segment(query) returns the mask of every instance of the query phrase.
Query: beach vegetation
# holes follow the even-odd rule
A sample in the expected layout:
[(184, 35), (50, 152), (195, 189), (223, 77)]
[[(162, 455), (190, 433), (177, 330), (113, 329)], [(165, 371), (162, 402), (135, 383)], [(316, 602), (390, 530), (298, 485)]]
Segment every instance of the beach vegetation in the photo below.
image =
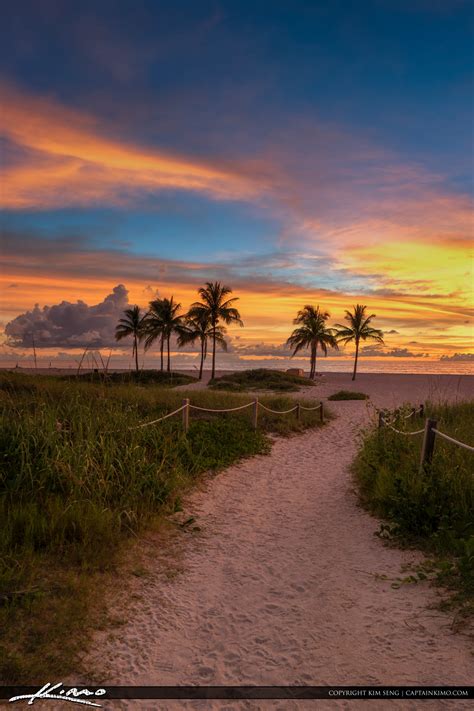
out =
[[(420, 453), (422, 436), (403, 436), (386, 427), (367, 431), (361, 448), (355, 460), (354, 469), (362, 503), (371, 511), (388, 522), (381, 531), (381, 536), (407, 545), (415, 545), (434, 558), (439, 580), (454, 591), (450, 600), (460, 604), (463, 614), (474, 612), (474, 454), (469, 451), (437, 437), (432, 462), (420, 468)], [(474, 418), (474, 402), (437, 405), (426, 404), (426, 415), (437, 420), (440, 431), (473, 446), (472, 425)], [(394, 425), (397, 429), (409, 431), (420, 429), (420, 420), (416, 418), (403, 419), (401, 413)]]
[(359, 400), (365, 400), (369, 398), (367, 394), (360, 392), (351, 391), (345, 390), (341, 390), (337, 392), (330, 395), (327, 399), (331, 401)]
[(260, 368), (229, 373), (213, 379), (209, 383), (209, 388), (216, 390), (223, 390), (233, 392), (258, 391), (263, 391), (296, 392), (302, 387), (316, 384), (313, 382), (308, 383), (308, 379), (302, 376), (276, 370)]
[[(86, 647), (91, 624), (104, 624), (104, 587), (128, 538), (136, 539), (149, 527), (182, 507), (182, 496), (204, 473), (218, 471), (243, 457), (266, 453), (270, 448), (269, 432), (287, 434), (320, 425), (318, 411), (281, 416), (260, 412), (257, 430), (253, 427), (251, 407), (235, 412), (220, 414), (192, 410), (188, 434), (184, 432), (182, 413), (152, 426), (138, 427), (178, 408), (187, 395), (195, 405), (208, 408), (230, 408), (249, 402), (248, 395), (222, 393), (205, 390), (185, 393), (153, 385), (142, 389), (133, 382), (122, 384), (11, 373), (0, 374), (0, 518), (0, 678), (3, 683), (36, 683), (38, 679), (63, 676), (80, 670), (80, 658)], [(284, 395), (261, 397), (266, 406), (279, 410), (288, 409), (295, 402)]]

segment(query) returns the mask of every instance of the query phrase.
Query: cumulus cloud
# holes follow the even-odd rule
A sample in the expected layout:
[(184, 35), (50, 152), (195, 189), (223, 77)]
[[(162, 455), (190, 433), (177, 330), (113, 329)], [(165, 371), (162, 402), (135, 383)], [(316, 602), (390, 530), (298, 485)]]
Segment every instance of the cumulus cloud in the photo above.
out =
[(128, 303), (128, 291), (122, 283), (113, 288), (112, 292), (100, 303), (90, 306), (81, 300), (74, 303), (65, 301), (55, 305), (41, 308), (37, 303), (32, 310), (21, 314), (7, 324), (5, 330), (8, 345), (17, 348), (31, 347), (34, 341), (36, 348), (51, 347), (89, 347), (98, 348), (116, 345), (114, 334), (117, 322)]

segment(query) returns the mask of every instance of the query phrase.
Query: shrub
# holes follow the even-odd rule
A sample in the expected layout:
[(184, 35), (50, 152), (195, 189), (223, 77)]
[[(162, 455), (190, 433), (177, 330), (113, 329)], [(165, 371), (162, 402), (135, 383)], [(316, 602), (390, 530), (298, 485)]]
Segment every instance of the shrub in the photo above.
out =
[(209, 385), (212, 389), (236, 392), (263, 390), (293, 392), (298, 391), (300, 387), (315, 386), (314, 381), (304, 377), (276, 370), (266, 369), (258, 369), (236, 372), (216, 378), (210, 381)]
[(328, 400), (332, 401), (355, 400), (365, 400), (369, 398), (367, 394), (359, 392), (350, 391), (342, 390), (329, 396)]

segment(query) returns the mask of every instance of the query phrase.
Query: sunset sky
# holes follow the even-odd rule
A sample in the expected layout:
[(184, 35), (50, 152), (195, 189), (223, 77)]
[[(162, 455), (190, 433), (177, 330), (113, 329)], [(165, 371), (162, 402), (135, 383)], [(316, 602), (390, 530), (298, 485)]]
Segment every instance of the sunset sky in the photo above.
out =
[[(473, 178), (473, 2), (460, 0), (260, 1), (120, 1), (16, 0), (3, 8), (0, 35), (1, 274), (1, 363), (30, 358), (33, 333), (39, 357), (57, 363), (71, 359), (87, 346), (109, 352), (117, 319), (128, 303), (144, 306), (156, 295), (173, 296), (187, 308), (203, 281), (219, 279), (234, 288), (245, 329), (231, 329), (229, 364), (264, 362), (289, 355), (284, 344), (298, 309), (308, 303), (321, 305), (336, 323), (355, 302), (366, 304), (387, 336), (382, 353), (372, 347), (365, 355), (420, 358), (473, 352), (472, 198)], [(116, 353), (129, 360), (129, 347), (123, 341)], [(194, 364), (190, 353), (176, 362)]]

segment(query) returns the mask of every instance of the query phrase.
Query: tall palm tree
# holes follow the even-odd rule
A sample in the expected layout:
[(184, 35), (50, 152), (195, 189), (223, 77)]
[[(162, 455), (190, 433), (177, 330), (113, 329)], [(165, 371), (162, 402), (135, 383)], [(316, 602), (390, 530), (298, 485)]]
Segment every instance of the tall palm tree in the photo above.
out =
[(161, 372), (164, 368), (164, 347), (166, 342), (167, 348), (167, 370), (169, 373), (171, 369), (170, 352), (170, 338), (173, 333), (179, 333), (183, 320), (183, 316), (178, 313), (181, 308), (181, 304), (174, 301), (173, 295), (170, 299), (167, 298), (152, 300), (149, 305), (149, 310), (146, 316), (145, 327), (145, 350), (148, 350), (158, 337), (160, 340)]
[(141, 315), (140, 307), (136, 305), (131, 308), (126, 309), (124, 312), (124, 317), (120, 319), (116, 327), (115, 334), (115, 339), (119, 341), (128, 336), (133, 336), (133, 345), (132, 354), (135, 358), (136, 371), (138, 374), (139, 369), (138, 358), (138, 343), (144, 338), (144, 331), (145, 317)]
[(240, 317), (240, 313), (232, 305), (239, 297), (225, 298), (232, 293), (232, 289), (221, 284), (218, 280), (217, 282), (206, 282), (205, 286), (200, 288), (198, 292), (201, 298), (201, 302), (196, 302), (191, 305), (189, 312), (190, 317), (204, 318), (204, 313), (209, 317), (212, 333), (212, 363), (211, 378), (215, 377), (215, 365), (216, 347), (218, 339), (218, 329), (220, 320), (227, 324), (236, 323), (242, 327), (243, 323)]
[[(181, 347), (188, 344), (194, 344), (198, 339), (200, 343), (201, 353), (199, 375), (199, 380), (202, 380), (203, 368), (204, 362), (207, 356), (207, 348), (208, 340), (213, 338), (214, 332), (210, 320), (209, 314), (204, 310), (195, 316), (186, 315), (184, 324), (180, 329), (180, 333), (178, 339), (178, 345)], [(222, 326), (216, 326), (216, 342), (225, 352), (227, 349), (227, 343), (225, 339), (226, 329)]]
[(303, 309), (298, 312), (297, 316), (294, 320), (294, 324), (300, 326), (295, 329), (287, 340), (287, 344), (293, 348), (292, 356), (296, 355), (299, 351), (305, 348), (310, 348), (310, 379), (315, 378), (316, 368), (317, 350), (319, 345), (326, 356), (328, 347), (338, 348), (337, 341), (333, 329), (326, 327), (326, 322), (330, 315), (328, 312), (322, 312), (318, 306), (306, 305)]
[(356, 375), (360, 341), (373, 340), (379, 343), (384, 344), (383, 332), (370, 326), (371, 320), (377, 315), (373, 314), (368, 316), (366, 310), (366, 306), (358, 304), (353, 307), (353, 312), (345, 311), (345, 319), (349, 325), (335, 324), (338, 329), (337, 336), (338, 341), (346, 344), (352, 341), (355, 341), (355, 356), (352, 380), (355, 380)]

